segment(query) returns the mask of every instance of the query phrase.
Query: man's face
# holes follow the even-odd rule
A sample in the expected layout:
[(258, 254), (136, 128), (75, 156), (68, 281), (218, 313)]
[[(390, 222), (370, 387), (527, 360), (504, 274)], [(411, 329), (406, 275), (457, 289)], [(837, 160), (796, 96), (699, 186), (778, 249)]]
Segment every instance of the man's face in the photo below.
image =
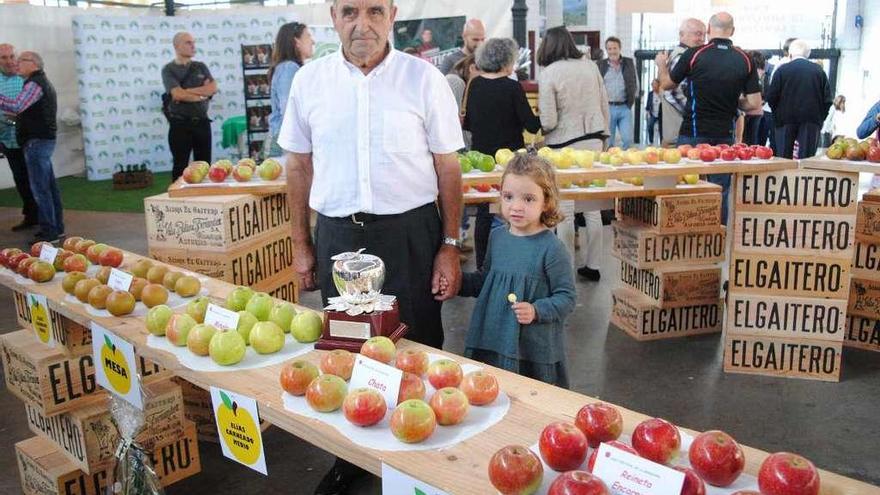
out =
[(392, 27), (398, 8), (390, 6), (391, 0), (338, 0), (336, 4), (331, 7), (331, 16), (345, 52), (358, 59), (365, 60), (384, 51), (388, 41), (388, 35)]
[(698, 24), (688, 24), (680, 34), (680, 41), (688, 47), (692, 47), (699, 46), (705, 43), (705, 27), (700, 23)]
[(485, 41), (485, 30), (481, 26), (480, 28), (474, 28), (463, 34), (464, 45), (469, 53), (474, 53), (479, 46)]
[(0, 49), (0, 72), (8, 76), (11, 75), (16, 74), (17, 70), (15, 53), (13, 47), (7, 46)]
[(620, 45), (617, 43), (612, 41), (605, 44), (605, 48), (609, 59), (614, 60), (619, 59), (620, 55)]
[(196, 51), (194, 38), (188, 34), (183, 36), (182, 36), (178, 43), (175, 47), (177, 54), (183, 57), (188, 57), (190, 58), (194, 56)]
[(37, 71), (39, 68), (34, 58), (28, 53), (24, 53), (18, 57), (16, 62), (17, 66), (18, 74), (23, 77), (29, 77), (32, 73)]

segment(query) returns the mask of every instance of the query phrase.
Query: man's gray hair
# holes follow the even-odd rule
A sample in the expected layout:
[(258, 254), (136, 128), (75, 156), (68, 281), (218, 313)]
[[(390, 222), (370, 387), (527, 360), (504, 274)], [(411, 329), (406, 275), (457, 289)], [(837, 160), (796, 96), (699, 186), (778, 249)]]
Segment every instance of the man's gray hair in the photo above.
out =
[(25, 51), (20, 54), (19, 57), (27, 57), (33, 59), (34, 63), (40, 70), (44, 70), (44, 62), (42, 58), (38, 53), (31, 51)]
[(476, 51), (475, 56), (475, 61), (477, 68), (484, 72), (491, 73), (496, 73), (514, 64), (518, 54), (518, 46), (515, 40), (508, 38), (490, 38), (483, 43)]
[(805, 40), (799, 39), (795, 39), (789, 46), (789, 53), (790, 57), (800, 57), (809, 58), (811, 51), (809, 44)]

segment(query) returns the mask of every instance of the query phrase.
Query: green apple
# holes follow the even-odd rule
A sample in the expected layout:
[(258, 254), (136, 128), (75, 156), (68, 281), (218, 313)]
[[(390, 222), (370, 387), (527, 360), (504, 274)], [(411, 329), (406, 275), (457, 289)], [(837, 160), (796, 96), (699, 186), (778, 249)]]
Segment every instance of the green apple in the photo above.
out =
[(171, 308), (166, 305), (160, 305), (150, 308), (146, 317), (146, 326), (149, 332), (154, 335), (161, 336), (165, 335), (168, 322), (174, 314)]
[(490, 172), (494, 171), (496, 164), (494, 157), (488, 155), (482, 154), (478, 163), (477, 166), (478, 169), (484, 172)]
[(190, 315), (183, 313), (185, 314), (174, 314), (168, 322), (166, 330), (166, 338), (173, 344), (181, 347), (187, 345), (188, 334), (197, 323)]
[(309, 343), (317, 341), (321, 336), (323, 329), (323, 319), (321, 314), (313, 311), (304, 311), (297, 314), (293, 319), (290, 326), (290, 331), (293, 337), (300, 343)]
[(225, 305), (227, 310), (236, 311), (240, 311), (244, 310), (250, 298), (254, 295), (254, 291), (250, 287), (239, 286), (232, 290), (227, 296)]
[(249, 335), (253, 327), (258, 321), (254, 315), (246, 311), (243, 310), (238, 312), (239, 316), (238, 324), (236, 329), (239, 334), (243, 337), (245, 344), (249, 344)]
[(462, 173), (469, 173), (474, 169), (469, 156), (465, 154), (461, 154), (458, 156), (461, 170)]
[(199, 296), (188, 303), (186, 307), (186, 313), (192, 317), (197, 323), (203, 323), (208, 304), (210, 303), (210, 299), (205, 296)]
[(690, 185), (694, 185), (698, 183), (699, 181), (699, 175), (697, 174), (687, 174), (683, 176), (685, 182)]
[(211, 338), (209, 346), (209, 355), (217, 364), (225, 366), (236, 364), (242, 360), (245, 354), (246, 348), (245, 342), (241, 335), (235, 331), (217, 331)]
[(290, 330), (291, 323), (297, 312), (292, 303), (284, 302), (280, 302), (275, 304), (271, 310), (269, 316), (269, 320), (275, 323), (287, 334)]
[(270, 313), (274, 305), (272, 297), (265, 293), (255, 293), (249, 300), (246, 305), (245, 310), (251, 313), (260, 321), (268, 321)]
[(262, 321), (255, 324), (251, 330), (249, 337), (251, 347), (259, 354), (269, 354), (277, 352), (283, 347), (285, 339), (284, 333), (278, 325), (270, 321)]
[(282, 171), (281, 165), (275, 160), (270, 158), (263, 161), (257, 168), (258, 175), (264, 180), (274, 180), (278, 178)]
[(187, 346), (190, 351), (199, 356), (207, 356), (209, 353), (209, 345), (213, 337), (217, 330), (214, 326), (205, 324), (196, 324), (190, 331), (187, 337)]

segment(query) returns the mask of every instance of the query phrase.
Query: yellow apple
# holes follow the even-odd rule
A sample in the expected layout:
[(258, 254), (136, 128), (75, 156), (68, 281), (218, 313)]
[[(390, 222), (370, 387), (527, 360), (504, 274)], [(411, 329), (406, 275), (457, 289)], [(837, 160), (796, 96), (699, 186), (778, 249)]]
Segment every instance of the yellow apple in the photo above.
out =
[(554, 163), (557, 169), (568, 169), (573, 167), (575, 163), (574, 157), (569, 153), (562, 152), (558, 152), (553, 154)]
[(515, 155), (512, 151), (506, 148), (503, 148), (498, 150), (495, 154), (495, 159), (497, 164), (501, 165), (502, 167), (506, 165)]
[(615, 154), (617, 155), (612, 155), (610, 158), (610, 164), (613, 166), (618, 167), (624, 165), (624, 157), (619, 154)]
[(576, 150), (575, 161), (579, 167), (586, 168), (591, 168), (595, 157), (593, 152), (589, 150)]
[(699, 175), (697, 174), (686, 174), (685, 176), (684, 174), (684, 179), (687, 184), (692, 184), (690, 185), (697, 184), (699, 181)]
[(606, 179), (594, 179), (591, 181), (591, 185), (595, 187), (605, 187), (607, 182)]
[(550, 156), (556, 152), (551, 148), (547, 147), (542, 147), (544, 148), (540, 148), (537, 152), (538, 156), (550, 160)]
[(599, 162), (606, 165), (610, 163), (611, 153), (607, 152), (601, 152), (599, 155)]

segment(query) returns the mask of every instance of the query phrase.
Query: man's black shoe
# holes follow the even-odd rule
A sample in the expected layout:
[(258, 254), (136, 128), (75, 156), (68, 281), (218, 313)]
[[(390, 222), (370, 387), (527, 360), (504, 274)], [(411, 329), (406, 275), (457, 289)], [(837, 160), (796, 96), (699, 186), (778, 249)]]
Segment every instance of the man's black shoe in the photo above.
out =
[(601, 277), (599, 270), (593, 269), (585, 266), (578, 269), (577, 271), (579, 275), (589, 281), (599, 281)]
[(48, 234), (42, 231), (38, 231), (33, 238), (33, 242), (47, 242), (51, 244), (55, 244), (59, 242), (61, 236), (53, 234)]
[(20, 223), (12, 227), (11, 229), (13, 232), (17, 232), (32, 228), (38, 224), (38, 222), (25, 219)]

